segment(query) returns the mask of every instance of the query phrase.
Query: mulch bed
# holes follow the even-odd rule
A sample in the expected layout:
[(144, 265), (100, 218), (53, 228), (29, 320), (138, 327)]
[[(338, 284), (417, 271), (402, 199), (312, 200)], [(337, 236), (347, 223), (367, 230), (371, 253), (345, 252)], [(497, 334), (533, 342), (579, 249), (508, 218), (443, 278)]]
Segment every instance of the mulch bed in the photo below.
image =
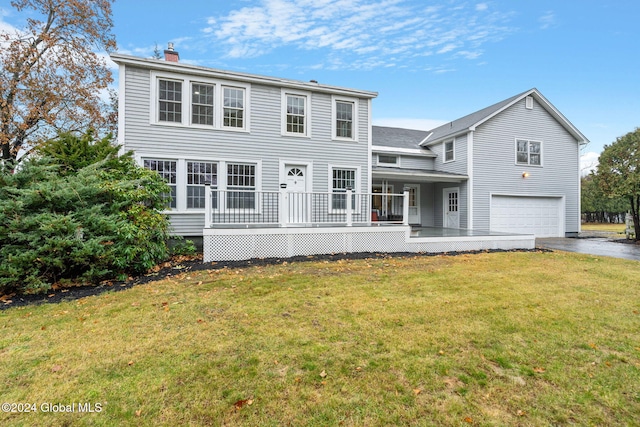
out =
[(264, 266), (295, 262), (351, 260), (364, 259), (397, 258), (423, 256), (454, 256), (466, 254), (510, 252), (553, 252), (547, 249), (537, 248), (536, 249), (466, 251), (456, 252), (434, 253), (344, 253), (308, 256), (299, 256), (288, 258), (276, 258), (254, 259), (243, 261), (236, 261), (204, 263), (201, 256), (195, 257), (175, 257), (157, 267), (153, 272), (121, 282), (106, 282), (96, 285), (71, 287), (51, 290), (45, 294), (31, 295), (8, 295), (0, 296), (0, 310), (9, 308), (77, 300), (82, 298), (101, 294), (105, 292), (126, 290), (138, 285), (160, 280), (176, 275), (191, 271), (243, 268), (255, 266)]

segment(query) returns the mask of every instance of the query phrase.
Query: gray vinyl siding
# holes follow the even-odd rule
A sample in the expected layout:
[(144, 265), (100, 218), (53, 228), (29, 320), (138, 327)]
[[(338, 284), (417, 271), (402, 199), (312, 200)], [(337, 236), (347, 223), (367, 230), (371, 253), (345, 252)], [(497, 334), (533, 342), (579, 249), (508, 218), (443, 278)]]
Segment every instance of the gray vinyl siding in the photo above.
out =
[(434, 158), (415, 156), (409, 156), (403, 155), (401, 159), (401, 167), (407, 169), (415, 169), (434, 170)]
[[(435, 160), (435, 168), (441, 171), (465, 175), (467, 174), (467, 135), (465, 134), (455, 138), (454, 143), (454, 161), (444, 162), (445, 155), (444, 150), (444, 141), (429, 148), (436, 153), (437, 157)], [(445, 141), (451, 141), (449, 139)]]
[[(238, 132), (216, 129), (202, 129), (151, 123), (151, 71), (125, 66), (125, 106), (124, 111), (125, 149), (135, 151), (137, 159), (150, 158), (251, 162), (260, 164), (262, 174), (258, 177), (262, 191), (277, 191), (280, 183), (280, 161), (310, 163), (313, 174), (306, 177), (312, 180), (312, 191), (325, 192), (329, 190), (330, 178), (329, 165), (355, 168), (360, 167), (360, 190), (368, 193), (370, 186), (368, 179), (369, 100), (363, 98), (358, 101), (358, 142), (331, 140), (332, 104), (331, 94), (312, 92), (310, 99), (311, 137), (281, 136), (281, 87), (251, 83), (246, 103), (250, 121), (250, 132)], [(181, 235), (201, 235), (204, 224), (204, 212), (173, 211), (169, 212), (174, 233)], [(220, 108), (218, 99), (214, 108)], [(219, 175), (226, 172), (218, 170)]]
[[(473, 183), (474, 229), (490, 229), (490, 210), (491, 194), (501, 194), (531, 196), (565, 196), (565, 232), (570, 233), (579, 231), (579, 153), (577, 141), (538, 103), (534, 101), (534, 107), (531, 111), (525, 108), (525, 100), (523, 99), (477, 128), (473, 135), (474, 177)], [(542, 141), (542, 167), (515, 164), (515, 138)], [(522, 176), (523, 171), (530, 174), (525, 180)]]
[(381, 164), (378, 163), (378, 157), (379, 153), (372, 153), (372, 166), (381, 166), (398, 167), (406, 169), (415, 169), (434, 170), (434, 159), (430, 157), (405, 155), (400, 155), (383, 153), (382, 155), (396, 156), (398, 159), (397, 165)]

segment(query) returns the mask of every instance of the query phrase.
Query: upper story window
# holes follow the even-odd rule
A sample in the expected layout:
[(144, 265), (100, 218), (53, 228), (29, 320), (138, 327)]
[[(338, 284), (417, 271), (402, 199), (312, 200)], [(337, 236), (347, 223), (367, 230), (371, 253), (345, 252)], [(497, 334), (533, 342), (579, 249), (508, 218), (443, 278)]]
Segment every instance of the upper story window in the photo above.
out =
[(353, 139), (353, 110), (354, 108), (353, 103), (337, 101), (336, 104), (336, 137), (346, 138)]
[(191, 109), (192, 123), (202, 125), (213, 126), (214, 122), (214, 86), (210, 84), (194, 83), (192, 84), (191, 105)]
[(286, 132), (288, 133), (305, 134), (305, 112), (306, 96), (288, 95), (286, 97)]
[(182, 123), (182, 81), (167, 80), (161, 79), (158, 82), (158, 120), (160, 121)]
[(223, 127), (232, 128), (237, 128), (241, 129), (244, 128), (244, 119), (245, 103), (244, 98), (245, 92), (243, 88), (223, 87)]
[(357, 141), (358, 137), (357, 126), (357, 116), (358, 104), (357, 99), (336, 97), (332, 97), (332, 108), (333, 112), (332, 116), (332, 139), (347, 140)]
[(398, 157), (396, 156), (390, 155), (378, 154), (378, 163), (379, 165), (383, 165), (396, 166), (398, 163)]
[(516, 163), (524, 165), (541, 166), (541, 158), (542, 142), (538, 141), (534, 141), (521, 139), (516, 139)]
[(220, 79), (176, 73), (160, 72), (153, 71), (151, 82), (150, 122), (153, 124), (239, 131), (249, 131), (249, 116), (250, 84), (232, 82)]
[(454, 145), (454, 141), (452, 140), (450, 141), (446, 141), (444, 144), (444, 162), (450, 162), (455, 160)]

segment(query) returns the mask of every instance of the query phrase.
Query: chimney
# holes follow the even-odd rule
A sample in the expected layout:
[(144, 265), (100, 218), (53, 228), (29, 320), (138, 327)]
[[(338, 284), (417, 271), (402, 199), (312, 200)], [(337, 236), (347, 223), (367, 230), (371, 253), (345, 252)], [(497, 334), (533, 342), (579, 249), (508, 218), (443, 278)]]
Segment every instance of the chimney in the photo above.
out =
[(174, 45), (171, 41), (168, 44), (168, 49), (164, 50), (165, 61), (174, 62), (179, 62), (179, 54), (178, 52), (174, 50)]

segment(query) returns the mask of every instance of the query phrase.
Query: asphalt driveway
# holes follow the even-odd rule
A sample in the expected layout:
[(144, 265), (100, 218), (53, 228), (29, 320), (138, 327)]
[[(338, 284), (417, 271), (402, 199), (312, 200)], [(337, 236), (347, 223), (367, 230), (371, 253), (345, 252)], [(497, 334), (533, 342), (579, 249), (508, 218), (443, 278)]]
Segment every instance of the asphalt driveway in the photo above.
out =
[(560, 250), (602, 256), (607, 256), (640, 261), (640, 245), (614, 242), (606, 238), (536, 238), (536, 247), (555, 250)]

